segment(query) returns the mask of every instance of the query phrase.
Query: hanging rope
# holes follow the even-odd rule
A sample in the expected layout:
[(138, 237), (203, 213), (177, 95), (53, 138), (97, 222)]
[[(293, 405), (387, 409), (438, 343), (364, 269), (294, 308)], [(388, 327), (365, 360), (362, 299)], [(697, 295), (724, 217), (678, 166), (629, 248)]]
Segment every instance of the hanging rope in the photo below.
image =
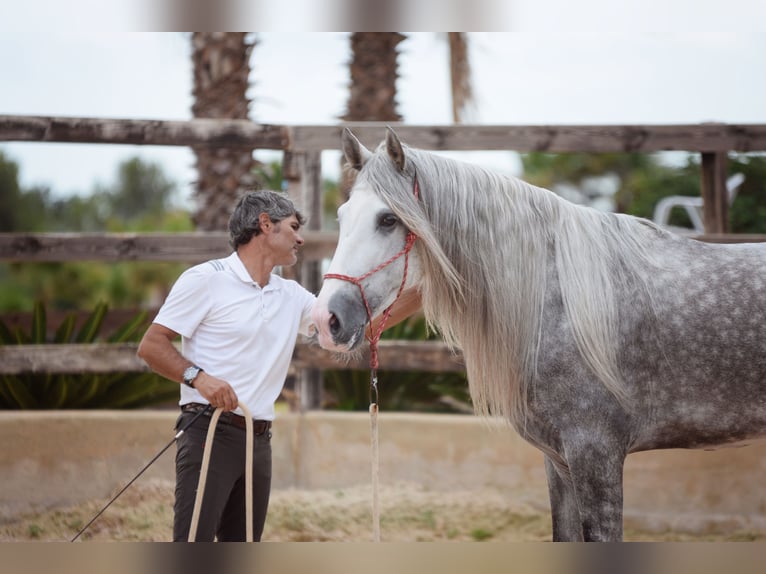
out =
[(378, 406), (377, 403), (371, 403), (369, 408), (371, 425), (371, 442), (372, 462), (371, 466), (372, 488), (372, 520), (373, 542), (381, 542), (379, 501), (379, 437), (377, 421)]
[[(188, 542), (194, 542), (196, 537), (212, 450), (215, 434), (215, 430), (220, 417), (224, 410), (219, 406), (212, 415), (206, 438), (200, 474), (188, 539)], [(245, 489), (246, 521), (246, 542), (253, 542), (253, 494), (252, 490), (253, 472), (253, 453), (254, 439), (253, 422), (250, 410), (241, 402), (239, 406), (245, 418), (246, 426)]]

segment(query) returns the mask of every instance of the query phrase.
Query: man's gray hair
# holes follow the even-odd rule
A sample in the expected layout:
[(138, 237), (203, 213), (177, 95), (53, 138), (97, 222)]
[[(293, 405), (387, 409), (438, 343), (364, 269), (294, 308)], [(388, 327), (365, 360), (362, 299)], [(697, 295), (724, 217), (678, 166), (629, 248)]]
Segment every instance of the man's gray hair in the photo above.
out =
[(267, 190), (260, 190), (248, 193), (240, 198), (229, 220), (230, 244), (235, 251), (240, 245), (248, 243), (252, 237), (261, 234), (259, 219), (260, 213), (266, 213), (272, 222), (277, 223), (295, 214), (300, 225), (305, 224), (305, 217), (297, 210), (292, 202), (285, 194)]

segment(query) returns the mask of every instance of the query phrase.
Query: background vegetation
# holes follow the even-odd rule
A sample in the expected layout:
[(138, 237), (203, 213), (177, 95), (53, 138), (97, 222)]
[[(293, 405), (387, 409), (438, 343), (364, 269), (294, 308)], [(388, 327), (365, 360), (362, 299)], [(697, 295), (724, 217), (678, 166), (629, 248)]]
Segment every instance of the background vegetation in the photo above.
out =
[[(139, 373), (125, 373), (116, 372), (94, 374), (29, 373), (16, 376), (0, 375), (0, 409), (44, 409), (135, 408), (169, 401), (178, 397), (178, 385), (151, 372)], [(30, 329), (9, 327), (0, 319), (0, 345), (52, 343), (56, 344), (106, 342), (111, 343), (137, 342), (147, 326), (147, 311), (140, 312), (120, 326), (110, 336), (103, 336), (101, 330), (108, 308), (105, 303), (98, 304), (78, 328), (76, 314), (68, 312), (51, 336), (48, 332), (48, 324), (46, 308), (42, 302), (37, 302), (30, 321)]]
[[(607, 194), (615, 211), (651, 219), (656, 204), (664, 197), (672, 195), (700, 196), (701, 169), (698, 154), (684, 154), (682, 160), (675, 154), (675, 163), (668, 163), (661, 154), (587, 154), (581, 153), (557, 154), (531, 153), (522, 155), (524, 179), (537, 185), (558, 191), (570, 189), (585, 191), (580, 197), (592, 201)], [(735, 233), (766, 233), (766, 157), (762, 154), (729, 154), (728, 174), (741, 173), (746, 177), (729, 211), (730, 232)], [(690, 228), (690, 221), (683, 210), (677, 209), (671, 213), (670, 225)], [(599, 191), (599, 178), (602, 185)]]
[[(30, 313), (30, 326), (12, 328), (0, 322), (0, 342), (7, 344), (71, 342), (81, 337), (68, 316), (59, 324), (40, 330), (47, 312), (91, 310), (89, 340), (138, 341), (152, 318), (147, 315), (157, 309), (186, 264), (142, 262), (111, 263), (71, 262), (67, 263), (0, 263), (0, 316), (21, 311)], [(160, 166), (134, 158), (119, 165), (113, 184), (96, 187), (86, 194), (61, 197), (44, 187), (21, 188), (18, 165), (0, 150), (0, 205), (0, 232), (50, 232), (193, 231), (191, 211), (183, 205), (176, 183), (168, 179)], [(700, 195), (700, 165), (695, 154), (669, 165), (660, 155), (636, 154), (531, 154), (522, 155), (524, 179), (566, 195), (573, 190), (580, 194), (575, 200), (596, 205), (601, 198), (615, 210), (649, 218), (658, 200), (667, 195)], [(4, 377), (0, 390), (0, 408), (134, 407), (166, 401), (178, 391), (175, 385), (149, 373), (91, 376)], [(465, 377), (459, 373), (380, 372), (381, 403), (389, 410), (465, 412), (471, 408)], [(762, 155), (730, 155), (729, 173), (743, 173), (746, 179), (730, 209), (731, 231), (737, 233), (766, 233), (766, 158)], [(330, 371), (325, 373), (326, 408), (365, 410), (369, 404), (369, 371)], [(437, 336), (426, 332), (423, 318), (414, 318), (386, 332), (384, 338), (421, 340)], [(324, 181), (325, 227), (332, 228), (342, 195), (334, 181)], [(135, 315), (113, 334), (100, 332), (106, 309), (133, 309)], [(255, 176), (263, 185), (277, 190), (282, 188), (281, 163), (257, 164)], [(684, 213), (677, 209), (671, 221), (672, 225), (689, 226)]]

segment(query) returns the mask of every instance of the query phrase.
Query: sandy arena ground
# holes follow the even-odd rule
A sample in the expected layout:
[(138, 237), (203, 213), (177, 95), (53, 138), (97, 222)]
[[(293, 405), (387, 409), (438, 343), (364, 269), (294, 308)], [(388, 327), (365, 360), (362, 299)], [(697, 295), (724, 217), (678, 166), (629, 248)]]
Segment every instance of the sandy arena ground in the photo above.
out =
[[(550, 540), (550, 520), (547, 508), (537, 508), (527, 503), (516, 501), (507, 493), (493, 490), (450, 492), (433, 492), (419, 485), (398, 484), (382, 486), (380, 491), (381, 537), (386, 542), (424, 541), (435, 542), (461, 542), (480, 541), (521, 542)], [(372, 540), (371, 490), (369, 486), (332, 490), (277, 490), (273, 492), (264, 535), (264, 541), (306, 541), (367, 542)], [(135, 483), (80, 537), (80, 541), (169, 541), (172, 521), (173, 486), (169, 480), (154, 480)], [(80, 505), (13, 517), (0, 524), (0, 541), (68, 541), (105, 505), (108, 500), (91, 500)], [(657, 532), (635, 529), (627, 519), (625, 537), (629, 541), (766, 541), (766, 531), (727, 531), (723, 526), (707, 526), (704, 531), (686, 532), (680, 530)]]

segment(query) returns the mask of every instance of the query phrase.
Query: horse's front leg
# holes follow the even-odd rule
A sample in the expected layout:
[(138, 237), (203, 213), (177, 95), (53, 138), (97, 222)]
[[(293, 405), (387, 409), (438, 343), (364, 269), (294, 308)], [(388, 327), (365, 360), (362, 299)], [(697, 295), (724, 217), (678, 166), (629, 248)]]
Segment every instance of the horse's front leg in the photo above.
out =
[(568, 465), (580, 519), (583, 541), (621, 541), (623, 536), (623, 472), (625, 455), (619, 445), (608, 440), (601, 442), (584, 441), (573, 445), (567, 445), (565, 457)]
[(560, 542), (565, 541), (570, 542), (583, 541), (583, 531), (573, 483), (568, 475), (557, 468), (548, 455), (545, 455), (545, 462), (551, 510), (553, 542)]

